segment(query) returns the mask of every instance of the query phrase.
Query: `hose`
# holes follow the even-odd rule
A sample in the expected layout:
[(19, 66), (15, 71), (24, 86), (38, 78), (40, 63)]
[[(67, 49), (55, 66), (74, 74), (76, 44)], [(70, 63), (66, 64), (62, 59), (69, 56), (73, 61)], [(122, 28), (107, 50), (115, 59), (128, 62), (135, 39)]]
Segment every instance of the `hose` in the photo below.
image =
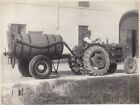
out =
[(74, 53), (70, 48), (64, 41), (60, 41), (55, 43), (44, 46), (37, 46), (24, 42), (17, 39), (16, 41), (17, 43), (25, 45), (33, 48), (40, 49), (45, 49), (49, 47), (51, 47), (57, 44), (61, 44), (65, 45), (72, 54), (74, 56), (76, 55)]

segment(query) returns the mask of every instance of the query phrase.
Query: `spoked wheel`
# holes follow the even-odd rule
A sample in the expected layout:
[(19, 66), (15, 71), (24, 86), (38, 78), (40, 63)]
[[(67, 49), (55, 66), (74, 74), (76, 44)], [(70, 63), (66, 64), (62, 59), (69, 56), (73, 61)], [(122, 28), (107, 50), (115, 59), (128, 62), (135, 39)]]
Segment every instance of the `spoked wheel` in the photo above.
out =
[(130, 74), (134, 73), (135, 72), (137, 68), (137, 64), (135, 59), (131, 57), (129, 57), (125, 60), (124, 65), (125, 73)]
[(90, 47), (85, 51), (83, 59), (84, 65), (87, 70), (89, 70), (89, 74), (92, 75), (102, 75), (106, 74), (108, 69), (109, 69), (110, 62), (108, 53), (106, 52), (104, 48), (98, 45), (95, 45)]
[(52, 69), (52, 67), (51, 60), (47, 57), (42, 55), (38, 55), (38, 56), (33, 57), (31, 61), (30, 62), (29, 66), (29, 70), (31, 74), (34, 78), (43, 79), (44, 79), (48, 78), (51, 73)]

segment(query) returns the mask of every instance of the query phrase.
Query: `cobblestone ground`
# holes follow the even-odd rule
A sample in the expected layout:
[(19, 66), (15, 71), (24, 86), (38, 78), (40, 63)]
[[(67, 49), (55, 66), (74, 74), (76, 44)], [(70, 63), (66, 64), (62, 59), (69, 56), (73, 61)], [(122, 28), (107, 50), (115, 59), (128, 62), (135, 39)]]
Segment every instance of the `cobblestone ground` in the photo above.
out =
[[(136, 73), (132, 74), (125, 74), (124, 72), (123, 65), (118, 65), (117, 67), (117, 71), (115, 73), (107, 75), (101, 76), (96, 76), (80, 75), (74, 75), (69, 68), (67, 63), (60, 64), (59, 70), (57, 75), (53, 74), (50, 77), (50, 79), (40, 80), (35, 80), (34, 78), (30, 77), (22, 77), (19, 72), (17, 66), (17, 64), (13, 70), (10, 64), (8, 64), (7, 57), (2, 56), (1, 63), (1, 77), (2, 81), (1, 79), (2, 87), (2, 93), (4, 93), (3, 96), (8, 95), (6, 94), (10, 94), (12, 86), (17, 83), (22, 83), (20, 82), (27, 84), (31, 84), (35, 85), (43, 81), (53, 82), (54, 81), (57, 79), (71, 79), (76, 80), (90, 78), (94, 78), (111, 77), (123, 76), (132, 75), (139, 75), (139, 66), (137, 69)], [(5, 105), (16, 105), (13, 103), (17, 103), (18, 99), (13, 98), (12, 100), (16, 100), (15, 101), (5, 101), (4, 99), (4, 102), (6, 102)], [(136, 59), (138, 64), (136, 65), (139, 65), (139, 63), (138, 59)], [(9, 96), (5, 99), (7, 100), (8, 97), (9, 97), (10, 100), (10, 96)]]
[[(7, 57), (2, 56), (1, 58), (2, 58), (1, 64), (2, 84), (13, 83), (23, 81), (34, 80), (34, 78), (30, 77), (22, 77), (18, 70), (17, 65), (18, 64), (16, 64), (14, 69), (13, 70), (10, 64), (8, 64), (8, 62)], [(80, 78), (78, 77), (83, 78), (89, 77), (86, 75), (74, 75), (69, 68), (67, 63), (62, 63), (64, 64), (60, 64), (58, 73), (56, 76), (53, 72), (52, 75), (51, 74), (50, 79), (63, 78)], [(104, 76), (115, 76), (124, 75), (128, 75), (124, 73), (123, 65), (122, 64), (117, 66), (117, 70), (116, 72), (112, 74), (106, 75)], [(138, 66), (136, 73), (140, 72), (139, 71), (139, 68)], [(139, 64), (138, 58), (136, 59), (138, 64), (136, 65), (140, 65)], [(95, 78), (98, 76), (93, 76), (93, 78)]]

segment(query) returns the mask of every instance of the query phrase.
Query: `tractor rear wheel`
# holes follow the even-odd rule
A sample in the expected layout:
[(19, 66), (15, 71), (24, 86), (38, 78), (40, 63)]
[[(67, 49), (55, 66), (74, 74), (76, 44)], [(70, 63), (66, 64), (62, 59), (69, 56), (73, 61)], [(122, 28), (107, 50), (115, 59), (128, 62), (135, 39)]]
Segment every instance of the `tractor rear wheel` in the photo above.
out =
[(117, 64), (116, 63), (112, 63), (111, 65), (110, 63), (109, 70), (106, 72), (110, 73), (114, 73), (115, 72), (117, 68)]
[(34, 57), (33, 57), (30, 62), (29, 65), (29, 70), (31, 74), (34, 78), (40, 79), (44, 79), (48, 78), (51, 73), (52, 69), (52, 67), (51, 60), (47, 57), (42, 55), (38, 55)]
[(18, 62), (18, 69), (20, 73), (23, 77), (31, 77), (31, 75), (29, 71), (29, 61), (23, 59), (19, 59)]
[(106, 74), (108, 69), (109, 69), (110, 61), (109, 56), (105, 49), (101, 46), (97, 45), (96, 45), (89, 47), (85, 52), (83, 58), (83, 60), (84, 66), (86, 70), (89, 70), (89, 74), (92, 75), (102, 75)]
[(134, 73), (135, 72), (137, 68), (137, 64), (135, 59), (131, 57), (127, 57), (129, 58), (125, 59), (124, 64), (125, 73), (130, 74)]

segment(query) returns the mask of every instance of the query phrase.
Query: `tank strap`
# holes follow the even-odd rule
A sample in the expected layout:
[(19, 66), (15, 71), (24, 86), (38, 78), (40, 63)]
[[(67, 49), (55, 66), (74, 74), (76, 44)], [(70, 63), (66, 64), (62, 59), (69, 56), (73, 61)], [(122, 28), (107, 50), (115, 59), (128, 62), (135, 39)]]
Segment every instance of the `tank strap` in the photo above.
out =
[[(57, 44), (55, 44), (55, 50), (54, 50), (56, 54), (57, 48)], [(57, 41), (54, 35), (52, 35), (55, 42)]]
[[(49, 44), (49, 38), (47, 37), (48, 36), (44, 34), (47, 41), (47, 44)], [(48, 46), (47, 53), (49, 53), (49, 48)]]
[[(62, 49), (60, 53), (62, 54), (64, 47), (62, 44)], [(63, 41), (62, 37), (63, 36), (59, 35), (61, 39), (61, 41)]]
[(15, 35), (12, 35), (12, 44), (13, 48), (11, 49), (13, 50), (12, 53), (13, 51), (12, 56), (16, 56), (16, 42)]
[[(31, 38), (30, 34), (27, 34), (29, 39), (29, 43), (32, 44)], [(31, 52), (32, 48), (30, 45), (29, 50), (28, 57), (30, 57)]]
[[(22, 43), (21, 47), (21, 51), (20, 55), (22, 58), (23, 52), (23, 47), (24, 45)], [(21, 34), (19, 34), (21, 41), (23, 41), (23, 38)]]

